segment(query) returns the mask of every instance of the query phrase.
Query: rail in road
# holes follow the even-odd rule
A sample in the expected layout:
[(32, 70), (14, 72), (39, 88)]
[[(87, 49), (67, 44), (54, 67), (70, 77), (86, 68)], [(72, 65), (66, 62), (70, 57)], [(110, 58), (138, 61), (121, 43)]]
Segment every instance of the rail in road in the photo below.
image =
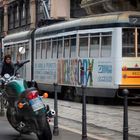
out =
[[(100, 105), (88, 104), (86, 105), (87, 109), (87, 135), (90, 137), (107, 140), (122, 140), (123, 138), (123, 106), (108, 106)], [(82, 124), (82, 104), (73, 102), (58, 100), (58, 123), (59, 127), (66, 127), (64, 128), (69, 129), (78, 133), (82, 132), (81, 122)], [(129, 133), (129, 140), (139, 140), (140, 138), (140, 112), (140, 107), (138, 106), (129, 106), (128, 109), (128, 113)], [(45, 100), (45, 103), (49, 104), (53, 109), (54, 105), (54, 100), (52, 99), (49, 99)]]

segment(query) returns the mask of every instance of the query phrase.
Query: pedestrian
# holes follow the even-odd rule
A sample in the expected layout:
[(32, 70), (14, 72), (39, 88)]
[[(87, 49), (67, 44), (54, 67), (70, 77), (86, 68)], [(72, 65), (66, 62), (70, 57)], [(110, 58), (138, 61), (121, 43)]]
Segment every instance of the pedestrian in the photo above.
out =
[(10, 75), (11, 77), (14, 73), (14, 65), (12, 61), (11, 60), (11, 55), (7, 54), (9, 55), (5, 55), (4, 60), (2, 64), (1, 71), (1, 76), (5, 76), (3, 75), (6, 74), (6, 73)]

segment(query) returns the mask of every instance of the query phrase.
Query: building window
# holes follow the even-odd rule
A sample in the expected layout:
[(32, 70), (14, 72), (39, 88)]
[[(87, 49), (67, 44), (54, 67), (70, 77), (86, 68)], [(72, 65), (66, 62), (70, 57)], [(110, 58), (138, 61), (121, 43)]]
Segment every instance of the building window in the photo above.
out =
[(14, 7), (14, 24), (15, 22), (14, 26), (15, 28), (19, 26), (19, 8), (18, 4), (15, 4)]
[(3, 26), (4, 16), (4, 9), (2, 9), (4, 8), (0, 9), (0, 32), (4, 31), (3, 30)]
[(20, 15), (21, 21), (21, 25), (25, 25), (26, 23), (26, 6), (24, 2), (22, 3), (21, 4), (21, 10), (20, 14), (21, 16)]
[(37, 13), (36, 18), (37, 16), (36, 21), (37, 23), (40, 22), (41, 19), (45, 19), (43, 11), (44, 10), (43, 7), (42, 2), (39, 0), (37, 0), (36, 3), (37, 7), (36, 5), (36, 12), (37, 10), (36, 15)]
[(14, 13), (13, 15), (14, 11), (12, 6), (9, 6), (8, 9), (8, 22), (9, 20), (8, 25), (8, 29), (13, 29), (14, 21), (13, 22), (14, 18)]
[(26, 0), (25, 7), (26, 11), (25, 9), (26, 13), (26, 24), (30, 24), (31, 22), (30, 7), (30, 3), (29, 0)]

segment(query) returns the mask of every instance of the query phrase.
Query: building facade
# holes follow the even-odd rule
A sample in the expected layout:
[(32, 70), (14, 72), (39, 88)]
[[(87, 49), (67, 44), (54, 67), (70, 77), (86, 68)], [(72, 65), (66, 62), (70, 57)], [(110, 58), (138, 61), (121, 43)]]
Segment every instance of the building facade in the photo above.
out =
[[(0, 1), (0, 43), (3, 37), (9, 34), (22, 31), (31, 30), (50, 22), (60, 20), (68, 20), (72, 18), (77, 18), (90, 15), (101, 13), (118, 11), (129, 10), (135, 10), (139, 11), (140, 9), (140, 0), (89, 0), (0, 0)], [(1, 47), (1, 43), (0, 44), (0, 48)]]

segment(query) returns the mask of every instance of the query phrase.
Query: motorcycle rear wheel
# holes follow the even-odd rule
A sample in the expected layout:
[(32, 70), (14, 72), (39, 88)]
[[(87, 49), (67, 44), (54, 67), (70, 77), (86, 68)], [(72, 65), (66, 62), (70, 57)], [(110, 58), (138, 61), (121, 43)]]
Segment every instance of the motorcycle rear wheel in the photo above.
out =
[(38, 140), (52, 140), (52, 135), (49, 123), (48, 122), (46, 119), (46, 117), (42, 117), (38, 120), (39, 128), (40, 132), (37, 134)]
[[(26, 129), (19, 130), (18, 128), (18, 124), (21, 122), (16, 118), (16, 115), (12, 115), (11, 108), (9, 107), (8, 106), (6, 114), (7, 118), (8, 121), (13, 128), (17, 131), (22, 134), (29, 134), (32, 132)], [(26, 127), (26, 126), (25, 125), (25, 127)]]

